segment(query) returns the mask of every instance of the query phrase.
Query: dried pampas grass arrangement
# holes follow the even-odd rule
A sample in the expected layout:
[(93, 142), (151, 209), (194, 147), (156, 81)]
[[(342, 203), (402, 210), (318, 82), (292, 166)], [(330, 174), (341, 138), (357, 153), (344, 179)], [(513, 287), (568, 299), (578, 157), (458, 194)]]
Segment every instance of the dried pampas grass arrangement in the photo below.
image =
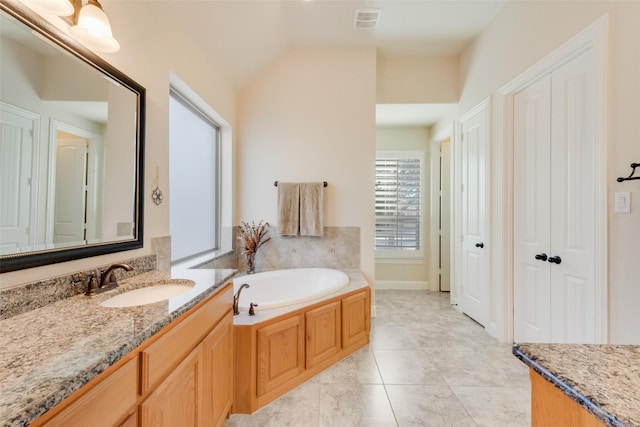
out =
[(240, 230), (238, 237), (242, 242), (244, 246), (243, 254), (255, 254), (262, 245), (271, 239), (270, 237), (265, 240), (263, 240), (268, 231), (269, 224), (260, 220), (257, 226), (252, 220), (251, 225), (246, 222), (241, 222)]
[(245, 254), (247, 259), (247, 273), (250, 274), (254, 273), (255, 269), (255, 256), (258, 250), (264, 243), (268, 242), (271, 238), (264, 239), (268, 231), (269, 224), (260, 220), (257, 227), (253, 221), (251, 225), (246, 222), (242, 222), (240, 228), (240, 232), (238, 233), (238, 237), (241, 241), (244, 247), (242, 254)]

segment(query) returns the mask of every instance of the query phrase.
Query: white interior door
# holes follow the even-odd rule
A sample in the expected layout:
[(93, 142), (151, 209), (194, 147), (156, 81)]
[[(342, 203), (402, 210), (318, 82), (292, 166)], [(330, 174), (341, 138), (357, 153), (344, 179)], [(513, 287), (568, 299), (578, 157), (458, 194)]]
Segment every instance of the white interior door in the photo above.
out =
[(450, 149), (451, 145), (449, 139), (440, 144), (440, 204), (439, 245), (440, 249), (439, 254), (439, 291), (450, 291), (451, 287), (451, 259), (450, 255), (451, 251), (451, 160)]
[(35, 193), (35, 181), (32, 168), (32, 162), (34, 147), (34, 131), (37, 130), (36, 125), (39, 116), (23, 111), (18, 110), (7, 104), (0, 103), (0, 195), (1, 199), (0, 208), (0, 253), (10, 252), (14, 253), (19, 247), (23, 250), (33, 244), (32, 230), (35, 219), (32, 215)]
[(595, 342), (595, 254), (594, 250), (595, 228), (594, 130), (593, 126), (595, 113), (593, 63), (593, 51), (589, 50), (552, 73), (551, 179), (551, 255), (561, 260), (561, 264), (552, 264), (551, 269), (551, 342), (571, 342), (590, 343)]
[(593, 122), (595, 112), (592, 51), (589, 50), (514, 96), (514, 340), (522, 342), (595, 342), (595, 253), (594, 249), (595, 211), (594, 149)]
[(487, 187), (488, 136), (489, 134), (487, 102), (476, 108), (460, 119), (460, 134), (461, 214), (462, 250), (462, 284), (461, 301), (462, 311), (482, 325), (486, 325), (489, 315), (488, 257), (487, 252)]
[(516, 263), (514, 270), (514, 337), (517, 342), (547, 342), (550, 338), (550, 271), (551, 265), (547, 261), (550, 254), (550, 160), (551, 107), (550, 98), (551, 79), (549, 76), (531, 85), (514, 96), (514, 139), (516, 146), (514, 153), (514, 259)]
[(85, 239), (85, 229), (87, 166), (87, 139), (67, 137), (57, 139), (55, 186), (54, 239), (54, 243), (82, 243)]

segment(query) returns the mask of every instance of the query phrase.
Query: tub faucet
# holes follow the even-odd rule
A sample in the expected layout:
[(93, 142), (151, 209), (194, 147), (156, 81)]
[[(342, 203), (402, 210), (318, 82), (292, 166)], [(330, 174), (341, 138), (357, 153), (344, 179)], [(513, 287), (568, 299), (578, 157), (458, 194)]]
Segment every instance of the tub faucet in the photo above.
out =
[(90, 276), (88, 288), (86, 294), (88, 296), (92, 296), (115, 288), (118, 286), (117, 279), (114, 273), (115, 269), (121, 268), (127, 271), (132, 271), (133, 269), (130, 265), (121, 263), (110, 265), (102, 274), (98, 285), (97, 273)]
[(240, 286), (240, 287), (236, 292), (233, 299), (233, 311), (234, 315), (236, 315), (240, 314), (238, 306), (239, 302), (240, 292), (241, 294), (242, 289), (250, 287), (250, 285), (245, 283)]

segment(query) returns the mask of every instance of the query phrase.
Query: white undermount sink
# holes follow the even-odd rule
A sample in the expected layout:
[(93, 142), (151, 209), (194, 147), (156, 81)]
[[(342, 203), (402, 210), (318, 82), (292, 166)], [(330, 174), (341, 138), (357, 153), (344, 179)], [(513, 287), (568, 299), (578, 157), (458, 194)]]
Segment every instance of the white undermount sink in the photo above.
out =
[(118, 308), (144, 305), (162, 301), (189, 291), (194, 287), (195, 283), (189, 280), (177, 280), (175, 281), (169, 281), (151, 285), (147, 287), (140, 288), (125, 292), (112, 297), (99, 304), (104, 307), (118, 307)]

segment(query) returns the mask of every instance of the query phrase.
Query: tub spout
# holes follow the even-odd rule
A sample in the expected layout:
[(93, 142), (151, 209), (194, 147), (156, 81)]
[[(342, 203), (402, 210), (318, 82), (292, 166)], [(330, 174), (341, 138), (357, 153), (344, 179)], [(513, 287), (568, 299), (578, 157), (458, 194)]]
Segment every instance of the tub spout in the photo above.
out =
[(234, 315), (236, 315), (240, 314), (239, 309), (238, 307), (240, 294), (243, 288), (247, 288), (251, 286), (250, 285), (245, 283), (246, 284), (242, 284), (235, 294), (233, 300), (233, 309)]

